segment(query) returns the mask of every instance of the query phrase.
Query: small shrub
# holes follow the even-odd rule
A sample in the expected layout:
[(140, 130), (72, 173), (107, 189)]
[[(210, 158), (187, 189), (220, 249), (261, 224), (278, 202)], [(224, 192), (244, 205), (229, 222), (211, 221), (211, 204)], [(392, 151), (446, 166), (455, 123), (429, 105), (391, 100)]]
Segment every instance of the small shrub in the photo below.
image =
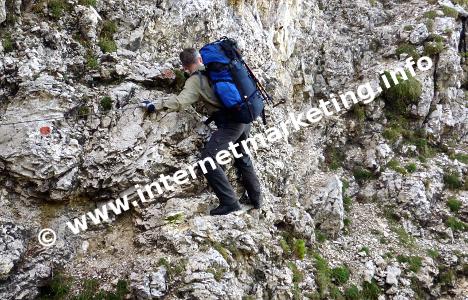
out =
[(437, 280), (439, 282), (440, 282), (443, 287), (450, 286), (452, 286), (456, 279), (456, 273), (453, 269), (445, 267), (441, 267), (440, 270)]
[(366, 117), (365, 110), (365, 109), (364, 105), (362, 105), (356, 104), (358, 105), (354, 105), (351, 112), (352, 112), (352, 114), (359, 122), (360, 123), (364, 122)]
[(280, 245), (283, 251), (284, 255), (289, 256), (291, 253), (291, 249), (289, 245), (285, 239), (283, 238), (281, 238), (280, 243)]
[(405, 25), (403, 29), (406, 31), (410, 31), (414, 30), (415, 27), (412, 25)]
[(170, 263), (164, 258), (160, 258), (158, 261), (157, 265), (160, 266), (164, 266), (168, 274), (169, 279), (173, 279), (176, 276), (180, 274), (184, 271), (185, 267), (185, 265), (183, 261), (181, 261), (178, 263)]
[(95, 0), (79, 0), (79, 4), (85, 6), (93, 6), (95, 7), (97, 3), (97, 1)]
[(342, 179), (342, 192), (344, 195), (349, 187), (349, 183), (346, 179)]
[(400, 166), (398, 161), (396, 160), (392, 160), (387, 163), (387, 167), (401, 174), (405, 174), (407, 173), (406, 169)]
[(468, 224), (467, 224), (455, 217), (451, 216), (446, 220), (446, 225), (454, 231), (466, 231), (468, 228)]
[(317, 242), (322, 243), (325, 241), (326, 241), (327, 237), (326, 236), (323, 232), (318, 229), (315, 232), (315, 237)]
[(447, 6), (443, 6), (442, 10), (445, 16), (450, 17), (457, 19), (459, 14), (458, 15), (458, 11), (452, 8)]
[(2, 45), (5, 53), (12, 52), (14, 50), (13, 41), (10, 34), (7, 34), (3, 40), (2, 41)]
[(105, 97), (103, 97), (100, 102), (101, 106), (101, 108), (105, 111), (111, 110), (112, 108), (112, 101), (111, 97), (107, 96)]
[(432, 11), (434, 10), (425, 12), (423, 16), (426, 18), (431, 19), (431, 20), (435, 19), (438, 15), (437, 11)]
[(221, 254), (225, 260), (228, 260), (229, 258), (229, 254), (226, 248), (224, 248), (222, 244), (218, 242), (216, 242), (213, 244), (213, 248)]
[(293, 273), (293, 282), (295, 283), (299, 283), (303, 281), (304, 274), (298, 269), (297, 265), (293, 262), (289, 262), (288, 265), (288, 266), (291, 270)]
[(450, 197), (447, 201), (447, 205), (452, 212), (457, 213), (459, 213), (458, 212), (462, 205), (462, 202), (454, 197)]
[(367, 300), (378, 300), (380, 293), (381, 295), (381, 290), (379, 286), (377, 284), (374, 278), (371, 282), (369, 282), (365, 281), (363, 284), (362, 297)]
[(361, 299), (360, 291), (356, 285), (353, 285), (351, 286), (345, 290), (344, 295), (346, 300), (357, 300)]
[[(415, 46), (411, 44), (407, 43), (403, 44), (401, 44), (396, 50), (397, 57), (404, 53), (407, 54), (415, 60), (419, 59), (419, 54)], [(389, 79), (390, 81), (390, 76), (388, 76)]]
[(314, 255), (313, 253), (314, 260), (314, 264), (316, 271), (315, 278), (317, 286), (319, 292), (321, 297), (325, 296), (331, 284), (331, 272), (328, 263), (328, 261), (322, 257), (317, 253), (315, 253)]
[(94, 70), (99, 68), (99, 63), (97, 57), (92, 54), (93, 53), (88, 53), (86, 57), (86, 65), (88, 69), (93, 70)]
[(344, 296), (343, 295), (338, 287), (332, 285), (329, 292), (330, 294), (330, 298), (336, 300), (344, 300)]
[(425, 162), (426, 159), (434, 156), (436, 152), (434, 148), (430, 145), (428, 143), (427, 138), (419, 136), (415, 136), (413, 133), (412, 135), (408, 136), (408, 142), (416, 146), (419, 154), (420, 155), (419, 157), (422, 162)]
[[(81, 284), (73, 281), (76, 280), (69, 278), (65, 278), (61, 276), (56, 276), (45, 286), (40, 289), (40, 294), (38, 295), (38, 299), (43, 300), (48, 300), (52, 299), (56, 300), (63, 299), (81, 299), (85, 300), (90, 299), (96, 299), (123, 300), (127, 295), (129, 293), (128, 284), (125, 280), (119, 280), (116, 285), (115, 291), (109, 291), (99, 290), (99, 282), (95, 279), (85, 279)], [(71, 283), (82, 286), (77, 295), (71, 295)]]
[(404, 80), (401, 75), (397, 75), (396, 78), (399, 84), (395, 84), (392, 79), (390, 72), (385, 71), (385, 76), (391, 84), (390, 88), (386, 88), (383, 82), (380, 84), (383, 90), (382, 95), (384, 99), (386, 108), (392, 113), (400, 116), (403, 115), (403, 116), (407, 114), (406, 110), (408, 105), (412, 104), (417, 103), (422, 93), (422, 84), (416, 79), (409, 74), (407, 74), (407, 80)]
[(40, 292), (38, 299), (42, 300), (51, 299), (64, 299), (70, 293), (72, 280), (60, 274), (57, 274), (52, 277), (49, 282), (47, 282), (45, 286), (41, 287)]
[(428, 39), (431, 41), (438, 43), (445, 43), (445, 38), (443, 36), (436, 34), (431, 34)]
[(343, 199), (343, 205), (346, 212), (349, 212), (351, 209), (352, 201), (351, 197), (347, 196), (344, 196)]
[(353, 172), (353, 175), (356, 180), (361, 182), (367, 180), (374, 179), (374, 177), (373, 173), (361, 167), (357, 167), (359, 168), (355, 168)]
[(114, 40), (113, 39), (105, 38), (101, 38), (98, 44), (101, 49), (104, 53), (109, 53), (116, 52), (117, 50), (117, 46)]
[(51, 15), (54, 19), (60, 19), (66, 7), (66, 4), (64, 0), (49, 0), (47, 4), (48, 9)]
[(424, 49), (424, 54), (427, 56), (432, 56), (436, 55), (440, 53), (444, 50), (445, 47), (443, 43), (439, 42), (429, 42), (425, 44)]
[(345, 159), (344, 150), (337, 147), (328, 146), (325, 150), (325, 161), (331, 170), (336, 170), (342, 166)]
[(428, 256), (429, 256), (433, 259), (437, 259), (440, 255), (439, 251), (436, 249), (428, 249), (427, 252)]
[(207, 271), (213, 274), (215, 280), (219, 282), (221, 280), (225, 273), (225, 270), (222, 268), (211, 268), (207, 270)]
[(429, 32), (433, 32), (434, 30), (435, 25), (435, 21), (431, 19), (428, 19), (426, 22), (426, 26)]
[(401, 131), (397, 128), (388, 128), (384, 130), (383, 134), (382, 134), (384, 138), (385, 138), (391, 142), (396, 142), (401, 135)]
[(306, 253), (307, 255), (307, 248), (305, 244), (305, 241), (301, 239), (297, 239), (294, 243), (294, 251), (297, 257), (302, 260), (303, 258), (304, 260)]
[(351, 220), (348, 218), (344, 218), (343, 221), (345, 227), (348, 228), (351, 224)]
[(331, 275), (334, 281), (338, 283), (338, 284), (342, 284), (346, 283), (349, 279), (350, 273), (349, 269), (345, 266), (341, 266), (339, 267), (333, 268), (331, 271)]
[(392, 229), (397, 235), (399, 243), (407, 247), (414, 247), (415, 243), (415, 238), (410, 234), (400, 225), (395, 225), (397, 226), (393, 226)]
[(105, 20), (107, 21), (104, 21), (100, 35), (103, 37), (112, 38), (113, 36), (117, 31), (117, 24), (115, 21), (109, 20)]
[(409, 269), (415, 273), (417, 273), (420, 269), (422, 266), (422, 258), (418, 256), (408, 256), (401, 255), (397, 256), (397, 261), (401, 263), (406, 263), (409, 265)]
[(115, 21), (107, 20), (105, 20), (100, 35), (99, 45), (101, 49), (104, 53), (111, 53), (117, 51), (117, 46), (113, 38), (113, 36), (117, 31), (117, 25)]
[(78, 113), (78, 117), (82, 119), (86, 119), (89, 114), (90, 114), (90, 110), (89, 107), (85, 106), (81, 106), (80, 108), (79, 106)]
[(443, 177), (444, 184), (450, 189), (459, 189), (462, 187), (462, 183), (458, 173), (454, 172), (446, 172)]
[(405, 165), (405, 169), (408, 171), (406, 172), (413, 173), (417, 170), (417, 167), (415, 163), (412, 163)]
[(368, 254), (369, 256), (370, 251), (368, 247), (365, 246), (361, 248), (361, 250), (360, 248), (358, 252), (365, 252), (367, 256)]
[(452, 0), (452, 2), (466, 8), (467, 6), (468, 8), (468, 0)]
[(456, 153), (458, 154), (454, 154), (450, 156), (450, 158), (455, 160), (455, 159), (463, 163), (468, 164), (468, 154), (460, 153)]

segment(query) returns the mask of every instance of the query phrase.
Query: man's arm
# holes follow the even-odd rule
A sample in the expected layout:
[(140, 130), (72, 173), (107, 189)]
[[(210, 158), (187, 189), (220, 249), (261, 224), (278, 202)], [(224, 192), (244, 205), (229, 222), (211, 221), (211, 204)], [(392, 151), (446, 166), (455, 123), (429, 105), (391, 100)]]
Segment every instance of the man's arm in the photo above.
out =
[(200, 96), (200, 89), (198, 81), (195, 77), (190, 77), (192, 78), (187, 79), (183, 89), (179, 95), (170, 97), (162, 102), (162, 106), (169, 111), (180, 111), (194, 103), (197, 102)]

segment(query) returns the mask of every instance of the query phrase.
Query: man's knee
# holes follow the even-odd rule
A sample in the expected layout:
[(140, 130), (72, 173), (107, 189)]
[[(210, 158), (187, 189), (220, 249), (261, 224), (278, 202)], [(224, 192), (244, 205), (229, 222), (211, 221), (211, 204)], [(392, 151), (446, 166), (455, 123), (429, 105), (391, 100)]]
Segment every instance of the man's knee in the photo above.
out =
[(242, 157), (236, 158), (234, 163), (236, 167), (241, 168), (252, 168), (253, 166), (252, 162), (249, 155), (245, 153), (241, 156)]
[(209, 157), (214, 158), (216, 153), (214, 153), (209, 145), (206, 145), (201, 151), (200, 155), (202, 160)]

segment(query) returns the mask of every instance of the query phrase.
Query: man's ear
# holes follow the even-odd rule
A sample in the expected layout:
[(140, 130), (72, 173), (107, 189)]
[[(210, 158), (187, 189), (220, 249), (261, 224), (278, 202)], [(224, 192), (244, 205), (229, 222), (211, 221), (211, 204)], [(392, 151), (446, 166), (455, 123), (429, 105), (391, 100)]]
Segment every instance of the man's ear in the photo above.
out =
[(203, 61), (201, 56), (197, 58), (199, 59), (198, 60), (199, 64), (203, 64)]

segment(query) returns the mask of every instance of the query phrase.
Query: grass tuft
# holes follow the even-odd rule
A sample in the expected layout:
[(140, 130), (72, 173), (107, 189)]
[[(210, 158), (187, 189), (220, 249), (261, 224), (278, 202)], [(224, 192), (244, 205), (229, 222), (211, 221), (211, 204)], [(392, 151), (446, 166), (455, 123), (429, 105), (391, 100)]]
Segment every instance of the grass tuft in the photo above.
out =
[(427, 252), (428, 256), (429, 256), (433, 259), (437, 259), (440, 255), (439, 251), (436, 249), (428, 249)]
[(344, 151), (341, 149), (337, 147), (328, 146), (325, 150), (325, 161), (331, 170), (336, 170), (342, 166), (345, 159)]
[(406, 263), (409, 265), (409, 269), (414, 272), (416, 273), (421, 269), (422, 265), (422, 258), (418, 256), (408, 256), (401, 255), (397, 256), (397, 261), (401, 263)]
[(105, 38), (101, 38), (98, 44), (101, 49), (104, 53), (109, 53), (116, 52), (117, 50), (117, 46), (114, 40), (112, 39)]
[(106, 20), (103, 25), (100, 35), (99, 45), (101, 49), (104, 53), (111, 53), (117, 51), (117, 46), (113, 38), (113, 36), (117, 31), (117, 25), (115, 21), (107, 20)]
[(357, 286), (355, 285), (353, 285), (351, 286), (345, 290), (344, 295), (346, 300), (357, 300), (362, 299), (361, 296), (360, 292)]
[(299, 259), (304, 259), (307, 253), (307, 248), (304, 240), (302, 239), (296, 239), (294, 243), (294, 252)]
[(458, 11), (453, 8), (447, 6), (443, 6), (442, 10), (445, 16), (450, 17), (457, 19), (459, 15)]
[(93, 53), (89, 52), (86, 57), (86, 67), (90, 70), (95, 70), (99, 68), (99, 62), (97, 58)]
[(50, 13), (53, 18), (57, 20), (58, 19), (60, 19), (66, 7), (66, 4), (64, 0), (50, 0), (47, 2), (47, 6)]
[(85, 6), (92, 6), (96, 7), (97, 1), (95, 0), (79, 0), (79, 4)]
[(446, 225), (454, 231), (467, 231), (468, 229), (468, 224), (467, 224), (464, 222), (455, 217), (451, 216), (446, 220)]
[(353, 169), (353, 175), (355, 179), (359, 182), (362, 182), (368, 180), (375, 179), (375, 177), (372, 172), (371, 172), (368, 170), (361, 167), (360, 167)]
[(424, 49), (424, 54), (427, 56), (432, 56), (436, 55), (440, 53), (444, 50), (445, 47), (443, 43), (441, 42), (429, 42), (425, 44)]
[(394, 75), (398, 82), (394, 82), (393, 78), (390, 73), (391, 72), (386, 71), (385, 76), (388, 80), (390, 84), (390, 88), (386, 88), (382, 80), (381, 85), (383, 91), (382, 96), (383, 96), (387, 109), (391, 112), (398, 115), (407, 115), (407, 112), (406, 112), (408, 105), (417, 103), (422, 93), (422, 85), (417, 79), (413, 77), (409, 74), (406, 75), (408, 79), (404, 81), (402, 74)]
[[(401, 44), (396, 50), (397, 57), (404, 53), (407, 54), (415, 60), (419, 59), (419, 57), (420, 57), (416, 47), (414, 45), (407, 43), (403, 43), (405, 44)], [(388, 78), (390, 78), (389, 76)]]
[(435, 19), (438, 15), (437, 11), (432, 10), (430, 11), (425, 12), (423, 16), (428, 19), (432, 19), (431, 20)]
[(375, 280), (373, 278), (371, 282), (364, 282), (363, 287), (362, 294), (362, 298), (368, 300), (376, 300), (378, 299), (380, 294), (381, 294), (381, 289), (377, 284)]
[(457, 213), (460, 209), (462, 205), (462, 202), (454, 197), (450, 197), (447, 201), (447, 205), (452, 212)]
[(14, 49), (13, 41), (10, 34), (6, 34), (3, 40), (2, 39), (2, 44), (4, 52), (7, 53), (12, 52)]
[(331, 276), (335, 282), (339, 283), (337, 284), (342, 284), (346, 283), (349, 279), (350, 275), (350, 273), (349, 269), (345, 266), (342, 266), (334, 268), (331, 271)]
[(461, 162), (465, 164), (468, 164), (468, 154), (460, 153), (456, 153), (458, 154), (452, 154), (450, 157), (451, 159), (460, 161)]
[(408, 173), (414, 173), (417, 169), (417, 167), (415, 163), (412, 163), (405, 165), (405, 168)]
[(457, 189), (461, 189), (461, 188), (463, 185), (460, 178), (458, 173), (454, 172), (446, 172), (443, 177), (443, 179), (445, 186), (449, 188), (454, 190)]
[(393, 159), (389, 161), (386, 166), (391, 169), (401, 174), (405, 175), (407, 172), (405, 168), (401, 167), (398, 161)]
[(112, 97), (106, 96), (101, 99), (100, 103), (102, 110), (107, 111), (111, 110), (112, 108), (112, 104), (113, 102), (111, 98)]

